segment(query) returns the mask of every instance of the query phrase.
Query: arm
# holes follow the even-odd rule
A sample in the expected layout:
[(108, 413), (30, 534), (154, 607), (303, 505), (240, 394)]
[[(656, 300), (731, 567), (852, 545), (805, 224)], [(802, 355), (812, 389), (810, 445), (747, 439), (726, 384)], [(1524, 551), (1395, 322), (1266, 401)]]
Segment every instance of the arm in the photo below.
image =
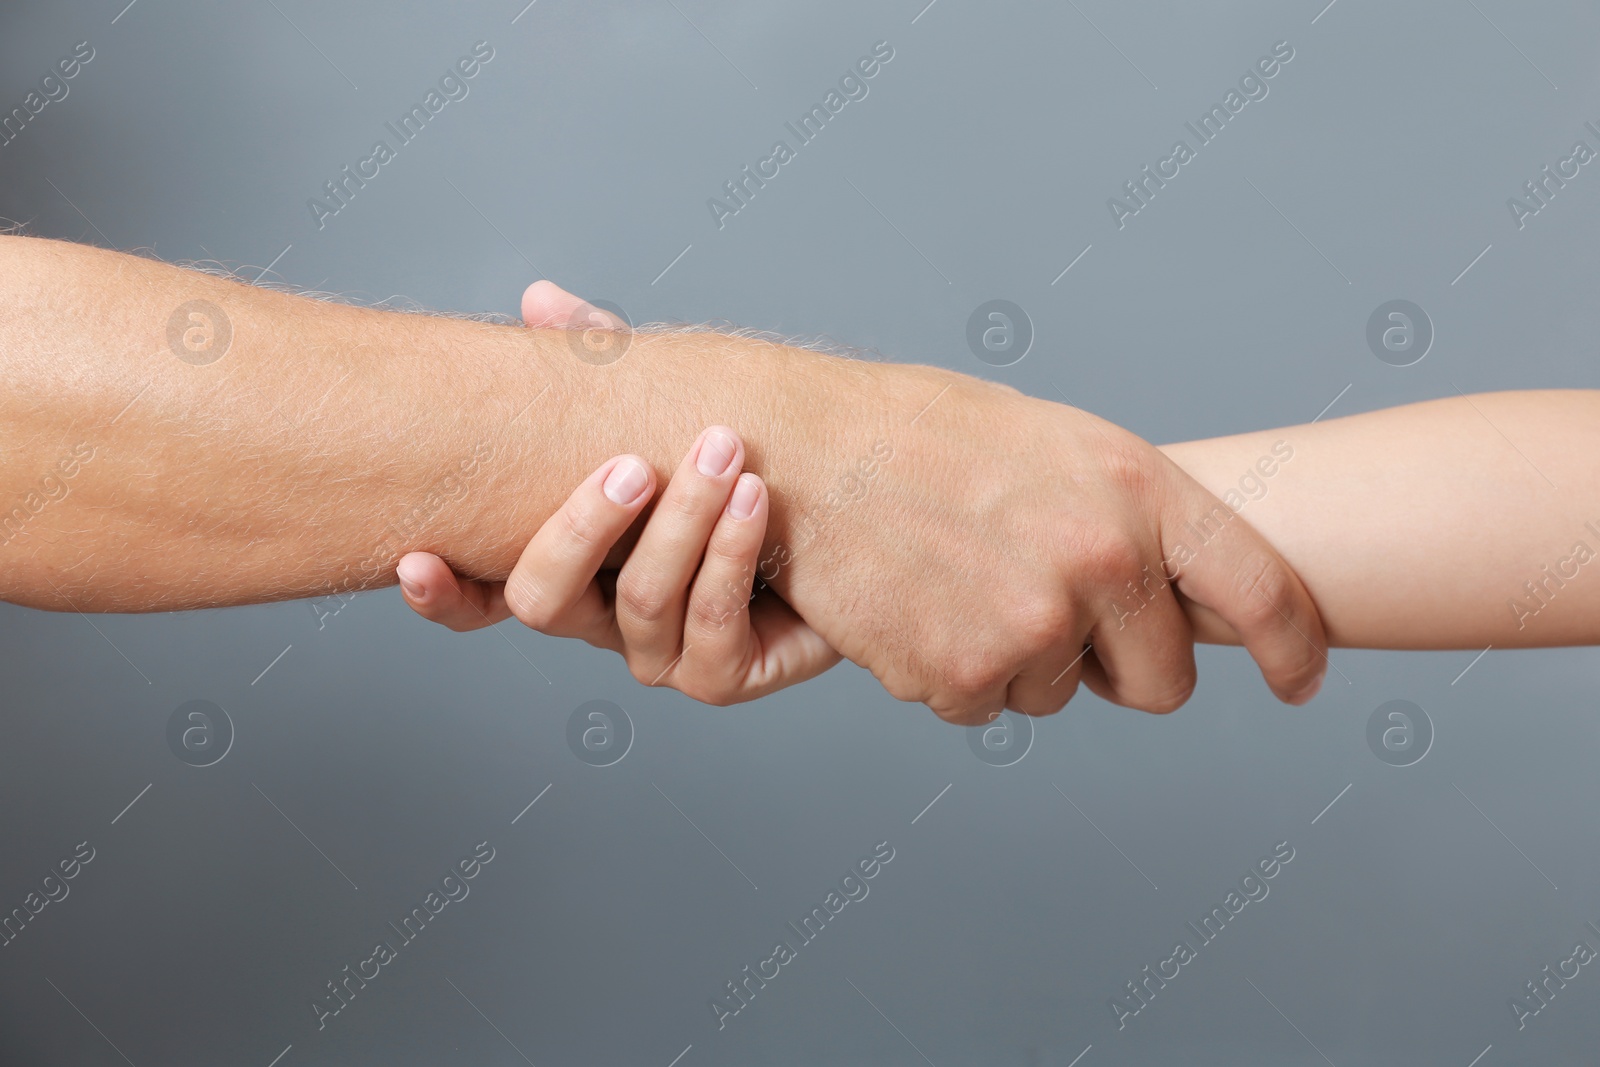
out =
[[(577, 358), (572, 331), (517, 328), (318, 302), (90, 247), (18, 236), (0, 238), (0, 378), (0, 598), (43, 608), (101, 611), (170, 610), (272, 600), (391, 584), (395, 561), (408, 549), (433, 550), (471, 577), (505, 578), (532, 532), (603, 458), (631, 450), (668, 471), (703, 425), (721, 419), (761, 430), (749, 467), (762, 474), (761, 455), (779, 450), (787, 459), (767, 478), (777, 497), (797, 497), (819, 452), (786, 433), (803, 382), (807, 404), (840, 407), (834, 395), (862, 387), (852, 364), (757, 341), (702, 334), (638, 334), (624, 358), (603, 366)], [(173, 338), (168, 325), (178, 307), (198, 299), (221, 311), (179, 317)], [(178, 357), (190, 329), (191, 358), (206, 360), (232, 335), (219, 359), (198, 365)], [(772, 528), (783, 536), (782, 505), (777, 506)]]
[[(531, 535), (601, 460), (629, 450), (665, 471), (704, 425), (728, 423), (745, 439), (745, 464), (772, 493), (760, 574), (834, 650), (871, 670), (895, 697), (924, 702), (952, 721), (981, 722), (1006, 706), (1044, 714), (1064, 706), (1080, 680), (1114, 701), (1158, 711), (1177, 707), (1194, 686), (1190, 625), (1170, 592), (1131, 629), (1108, 617), (1111, 594), (1162, 564), (1164, 531), (1218, 503), (1149, 444), (1094, 416), (937, 368), (860, 363), (744, 337), (688, 331), (634, 334), (623, 358), (604, 363), (580, 358), (574, 331), (508, 327), (319, 303), (107, 251), (29, 238), (0, 238), (0, 376), (0, 501), (21, 501), (0, 517), (0, 597), (41, 607), (130, 612), (221, 605), (386, 585), (407, 550), (434, 552), (469, 579), (505, 579)], [(1243, 639), (1282, 699), (1309, 700), (1325, 666), (1321, 625), (1308, 594), (1277, 553), (1246, 524), (1236, 522), (1175, 584), (1188, 599), (1212, 607)], [(661, 589), (642, 579), (618, 587), (618, 612), (645, 624), (668, 608)], [(191, 301), (205, 301), (191, 338), (183, 315)]]
[[(1506, 392), (1447, 398), (1294, 427), (1167, 446), (1162, 450), (1215, 494), (1236, 493), (1230, 503), (1284, 555), (1315, 598), (1332, 644), (1349, 647), (1416, 649), (1549, 646), (1600, 643), (1600, 390)], [(1202, 640), (1230, 641), (1226, 631), (1195, 612)]]

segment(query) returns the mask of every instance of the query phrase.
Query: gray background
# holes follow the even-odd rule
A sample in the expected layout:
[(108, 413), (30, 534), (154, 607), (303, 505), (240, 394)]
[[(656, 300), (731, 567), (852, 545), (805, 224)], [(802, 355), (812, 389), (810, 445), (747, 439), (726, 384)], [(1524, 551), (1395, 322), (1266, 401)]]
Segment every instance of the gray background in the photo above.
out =
[[(1008, 768), (977, 759), (964, 732), (892, 699), (852, 666), (753, 705), (719, 710), (634, 684), (617, 658), (515, 628), (460, 637), (412, 617), (392, 590), (361, 596), (321, 627), (306, 603), (193, 614), (93, 618), (0, 607), (5, 743), (0, 750), (0, 902), (9, 910), (83, 839), (98, 855), (0, 957), (0, 1062), (171, 1064), (680, 1064), (1435, 1064), (1572, 1062), (1600, 1036), (1600, 978), (1587, 969), (1519, 1033), (1507, 1000), (1600, 921), (1593, 651), (1334, 655), (1326, 692), (1303, 710), (1276, 705), (1242, 652), (1203, 649), (1199, 692), (1177, 716), (1152, 718), (1081, 696)], [(1572, 2), (1020, 3), (570, 3), (345, 4), (77, 1), (8, 5), (0, 19), (0, 107), (8, 111), (80, 39), (97, 55), (0, 156), (0, 212), (40, 234), (221, 263), (366, 301), (399, 294), (438, 309), (510, 312), (536, 272), (646, 319), (716, 319), (876, 348), (888, 359), (934, 362), (1075, 402), (1160, 442), (1312, 419), (1461, 391), (1593, 385), (1600, 173), (1586, 169), (1520, 231), (1504, 203), (1600, 118), (1594, 56), (1600, 12)], [(896, 51), (869, 89), (720, 232), (705, 204), (880, 39)], [(428, 129), (319, 232), (305, 204), (481, 38), (496, 56)], [(481, 839), (498, 850), (470, 890), (319, 1033), (311, 1000)], [(1105, 203), (1282, 39), (1296, 56), (1154, 201), (1118, 231)], [(1106, 1003), (1284, 839), (1297, 855), (1230, 927), (1120, 1032)], [(707, 1002), (883, 839), (896, 859), (721, 1032)], [(1380, 363), (1364, 341), (1368, 314), (1396, 297), (1420, 303), (1438, 331), (1428, 358), (1403, 369)], [(1038, 336), (1020, 364), (993, 369), (966, 348), (967, 315), (993, 297), (1022, 305)], [(223, 761), (198, 769), (175, 759), (164, 732), (174, 708), (195, 698), (225, 707), (237, 736)], [(1367, 718), (1392, 698), (1425, 708), (1437, 737), (1421, 763), (1396, 769), (1368, 750)], [(619, 764), (586, 766), (565, 741), (572, 710), (597, 698), (625, 708), (637, 737)]]

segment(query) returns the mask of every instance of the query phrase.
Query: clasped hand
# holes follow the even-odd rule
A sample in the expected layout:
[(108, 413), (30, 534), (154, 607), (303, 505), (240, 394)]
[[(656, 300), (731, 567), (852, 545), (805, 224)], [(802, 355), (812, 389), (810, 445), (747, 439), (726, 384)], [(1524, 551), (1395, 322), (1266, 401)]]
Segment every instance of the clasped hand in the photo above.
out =
[[(575, 637), (622, 654), (635, 678), (718, 706), (750, 700), (817, 675), (843, 656), (871, 670), (895, 698), (925, 703), (948, 722), (979, 725), (1007, 708), (1038, 716), (1060, 710), (1082, 684), (1111, 702), (1159, 714), (1175, 710), (1193, 693), (1195, 636), (1245, 644), (1278, 698), (1300, 704), (1315, 696), (1327, 663), (1324, 629), (1308, 592), (1277, 552), (1251, 527), (1147, 442), (1087, 413), (935, 368), (873, 365), (888, 396), (952, 392), (903, 435), (871, 496), (831, 517), (827, 535), (809, 544), (772, 586), (759, 580), (772, 501), (762, 478), (744, 468), (745, 447), (735, 430), (717, 425), (702, 432), (658, 497), (656, 473), (638, 456), (618, 456), (601, 465), (537, 531), (505, 583), (465, 581), (435, 554), (410, 553), (397, 565), (406, 600), (420, 615), (462, 632), (514, 617), (548, 635)], [(523, 319), (529, 327), (621, 328), (620, 323), (546, 281), (524, 294)], [(606, 569), (607, 557), (648, 511), (619, 570)]]

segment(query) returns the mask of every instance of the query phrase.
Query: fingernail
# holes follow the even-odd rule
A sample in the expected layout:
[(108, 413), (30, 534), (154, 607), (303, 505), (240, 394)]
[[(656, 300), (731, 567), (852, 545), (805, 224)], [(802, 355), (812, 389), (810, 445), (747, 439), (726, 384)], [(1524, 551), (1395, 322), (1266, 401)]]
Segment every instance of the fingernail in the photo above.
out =
[(702, 475), (713, 477), (721, 475), (727, 471), (734, 457), (736, 450), (736, 443), (728, 433), (720, 430), (714, 430), (707, 433), (702, 441), (697, 460), (697, 468)]
[(730, 516), (736, 520), (747, 520), (754, 513), (760, 494), (760, 481), (754, 474), (744, 473), (739, 477), (727, 507)]
[(608, 474), (603, 484), (604, 494), (614, 503), (624, 506), (634, 504), (644, 492), (649, 480), (648, 472), (641, 462), (630, 457), (625, 457), (616, 464)]
[(424, 587), (416, 582), (401, 576), (399, 582), (406, 594), (413, 599), (422, 599), (424, 595), (425, 591)]

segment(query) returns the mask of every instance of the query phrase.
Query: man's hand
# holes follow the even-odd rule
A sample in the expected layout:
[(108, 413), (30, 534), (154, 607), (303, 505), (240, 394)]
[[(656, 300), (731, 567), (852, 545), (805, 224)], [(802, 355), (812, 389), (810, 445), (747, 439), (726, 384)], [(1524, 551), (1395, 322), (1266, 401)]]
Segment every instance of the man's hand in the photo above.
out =
[(894, 419), (880, 431), (893, 454), (854, 498), (813, 513), (809, 543), (796, 545), (775, 583), (800, 613), (845, 657), (868, 667), (896, 698), (923, 701), (948, 721), (984, 723), (1005, 707), (1036, 715), (1059, 711), (1081, 682), (1109, 701), (1153, 712), (1169, 712), (1184, 703), (1194, 687), (1193, 632), (1184, 605), (1208, 609), (1249, 648), (1278, 697), (1301, 704), (1314, 696), (1326, 663), (1324, 629), (1309, 594), (1275, 550), (1240, 518), (1147, 442), (1086, 412), (1022, 395), (1007, 387), (935, 369), (878, 365), (879, 389), (865, 398)]

